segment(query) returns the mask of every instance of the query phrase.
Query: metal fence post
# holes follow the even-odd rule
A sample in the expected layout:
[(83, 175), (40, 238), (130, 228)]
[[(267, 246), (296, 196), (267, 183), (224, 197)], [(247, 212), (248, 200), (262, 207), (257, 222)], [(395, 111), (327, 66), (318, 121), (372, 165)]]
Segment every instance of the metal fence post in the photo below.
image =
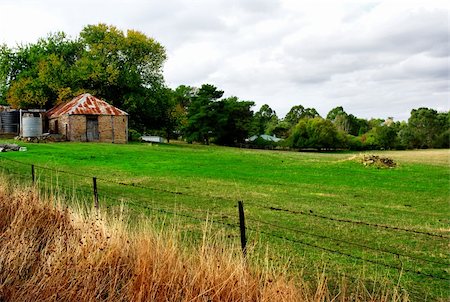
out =
[(32, 163), (31, 168), (32, 183), (34, 186), (35, 182), (35, 167)]
[(93, 177), (93, 188), (94, 200), (94, 204), (95, 208), (99, 208), (98, 196), (97, 185), (97, 178), (95, 177)]
[(246, 245), (247, 243), (246, 233), (245, 220), (245, 219), (243, 203), (242, 201), (238, 201), (239, 217), (240, 234), (241, 240), (241, 246), (244, 257), (245, 259), (247, 255)]

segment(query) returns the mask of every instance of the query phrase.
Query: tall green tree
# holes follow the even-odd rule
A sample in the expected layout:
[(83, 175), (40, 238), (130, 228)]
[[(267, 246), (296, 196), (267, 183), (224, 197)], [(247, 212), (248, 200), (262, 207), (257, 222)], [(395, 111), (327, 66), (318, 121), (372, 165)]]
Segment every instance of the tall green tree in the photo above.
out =
[(187, 116), (189, 107), (191, 103), (192, 99), (196, 94), (197, 90), (195, 87), (181, 85), (174, 90), (170, 90), (170, 95), (168, 98), (168, 113), (166, 116), (166, 120), (163, 127), (165, 132), (166, 138), (168, 141), (172, 138), (178, 138), (182, 134), (183, 130), (187, 126), (188, 122)]
[(333, 122), (338, 130), (356, 136), (364, 133), (369, 130), (364, 121), (366, 120), (359, 119), (353, 115), (345, 112), (342, 106), (339, 106), (332, 109), (327, 115), (327, 119)]
[(155, 92), (163, 83), (162, 69), (166, 56), (164, 47), (153, 39), (138, 31), (128, 30), (126, 34), (115, 27), (102, 24), (86, 26), (80, 33), (80, 41), (83, 46), (81, 58), (76, 62), (74, 71), (78, 86), (91, 90), (97, 95), (106, 99), (120, 107), (133, 94), (141, 95), (141, 88), (149, 88), (151, 93), (152, 87), (156, 87)]
[(197, 141), (209, 145), (211, 136), (214, 136), (214, 130), (216, 129), (217, 117), (217, 106), (214, 102), (222, 97), (224, 92), (219, 90), (215, 86), (208, 84), (203, 84), (196, 94), (192, 99), (187, 112), (187, 124), (184, 130), (185, 135), (189, 143), (190, 142)]
[(2, 75), (1, 79), (2, 83), (2, 98), (6, 97), (6, 101), (14, 107), (23, 108), (35, 107), (40, 108), (48, 108), (67, 97), (73, 96), (72, 90), (77, 90), (72, 84), (72, 79), (71, 68), (77, 59), (82, 48), (81, 44), (75, 40), (69, 40), (64, 33), (60, 32), (59, 33), (51, 34), (45, 39), (39, 39), (36, 44), (21, 45), (14, 49), (3, 48), (0, 54), (0, 67)]
[(398, 127), (394, 124), (390, 125), (384, 124), (373, 128), (370, 130), (369, 135), (373, 135), (373, 139), (372, 143), (374, 148), (381, 149), (395, 149), (398, 144)]
[(288, 123), (291, 127), (295, 126), (300, 120), (300, 119), (307, 118), (314, 118), (319, 116), (318, 112), (313, 108), (305, 108), (301, 105), (296, 105), (295, 107), (294, 105), (286, 115), (284, 119), (284, 121)]
[(409, 147), (416, 148), (425, 148), (440, 147), (440, 137), (449, 127), (449, 122), (445, 115), (440, 116), (436, 110), (422, 107), (423, 108), (413, 109), (411, 112), (410, 118), (408, 120), (408, 130), (410, 135)]
[(222, 145), (228, 145), (230, 146), (239, 144), (244, 142), (246, 138), (248, 138), (251, 127), (253, 113), (250, 108), (254, 106), (254, 102), (245, 101), (241, 101), (236, 97), (230, 97), (218, 101), (215, 106), (217, 116), (216, 119), (215, 142)]
[(340, 137), (336, 126), (329, 120), (318, 117), (312, 118), (301, 119), (297, 125), (294, 128), (291, 135), (288, 139), (288, 143), (290, 147), (303, 149), (306, 148), (314, 148), (319, 150), (324, 149), (335, 149), (341, 147)]
[(333, 121), (335, 120), (337, 116), (341, 115), (345, 115), (347, 114), (344, 110), (342, 106), (339, 106), (334, 108), (329, 111), (326, 117), (327, 120)]
[(187, 104), (187, 114), (186, 125), (183, 132), (189, 143), (194, 141), (208, 144), (212, 141), (218, 144), (225, 145), (235, 145), (244, 141), (248, 136), (252, 125), (253, 115), (251, 108), (254, 104), (253, 102), (241, 101), (236, 97), (232, 97), (221, 99), (223, 95), (223, 91), (219, 90), (215, 86), (208, 84), (204, 84), (199, 89), (191, 88), (184, 86), (178, 88), (175, 93), (179, 103)]
[(251, 133), (257, 135), (263, 134), (267, 134), (272, 135), (271, 129), (275, 128), (279, 121), (279, 119), (276, 113), (267, 103), (261, 106), (260, 110), (255, 113), (254, 116), (253, 125)]
[(449, 148), (450, 146), (450, 111), (446, 111), (448, 112), (442, 112), (438, 113), (438, 119), (440, 126), (441, 124), (440, 133), (436, 136), (434, 147), (439, 148)]
[(10, 69), (11, 69), (10, 63), (12, 54), (12, 51), (5, 45), (7, 44), (3, 44), (1, 45), (0, 46), (0, 105), (7, 105), (7, 101), (6, 100), (7, 96), (7, 92), (10, 85), (11, 79)]

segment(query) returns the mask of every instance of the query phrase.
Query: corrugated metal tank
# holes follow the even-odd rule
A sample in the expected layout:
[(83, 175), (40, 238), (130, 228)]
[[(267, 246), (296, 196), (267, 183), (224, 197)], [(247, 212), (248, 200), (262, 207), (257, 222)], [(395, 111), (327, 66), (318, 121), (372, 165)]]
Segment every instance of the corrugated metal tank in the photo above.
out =
[(42, 118), (39, 116), (41, 115), (35, 116), (31, 113), (24, 113), (22, 117), (22, 137), (38, 137), (42, 136), (43, 129), (42, 128)]
[(5, 111), (0, 113), (1, 123), (2, 124), (3, 132), (8, 133), (17, 133), (18, 131), (19, 117), (19, 112), (17, 111)]

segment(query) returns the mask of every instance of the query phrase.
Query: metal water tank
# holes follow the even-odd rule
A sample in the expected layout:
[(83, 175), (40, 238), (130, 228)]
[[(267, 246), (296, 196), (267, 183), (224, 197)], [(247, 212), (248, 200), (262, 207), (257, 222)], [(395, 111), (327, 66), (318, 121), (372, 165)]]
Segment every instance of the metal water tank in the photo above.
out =
[(18, 131), (19, 117), (19, 111), (4, 111), (3, 113), (2, 111), (0, 117), (2, 121), (1, 122), (3, 130), (6, 133), (17, 133)]
[(28, 113), (24, 113), (22, 117), (22, 137), (38, 137), (42, 136), (43, 131), (42, 126), (42, 119), (40, 115), (38, 114)]

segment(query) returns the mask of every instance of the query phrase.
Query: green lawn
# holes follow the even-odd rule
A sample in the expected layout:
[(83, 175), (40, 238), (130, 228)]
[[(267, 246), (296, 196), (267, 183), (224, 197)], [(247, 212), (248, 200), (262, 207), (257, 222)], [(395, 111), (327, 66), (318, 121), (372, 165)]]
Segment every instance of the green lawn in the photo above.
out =
[[(289, 263), (292, 274), (304, 270), (307, 279), (322, 265), (326, 265), (326, 270), (331, 276), (342, 275), (374, 281), (388, 280), (406, 289), (414, 300), (450, 298), (449, 289), (450, 280), (448, 255), (450, 214), (449, 195), (449, 150), (377, 152), (387, 154), (400, 164), (396, 169), (368, 168), (351, 159), (355, 153), (308, 153), (268, 151), (179, 144), (165, 145), (131, 144), (125, 145), (76, 143), (23, 144), (29, 151), (0, 153), (0, 165), (23, 176), (27, 182), (31, 179), (31, 166), (15, 163), (10, 159), (36, 165), (36, 175), (41, 187), (50, 186), (78, 192), (91, 192), (92, 176), (98, 177), (98, 189), (102, 205), (113, 209), (121, 201), (127, 204), (133, 217), (140, 213), (152, 217), (164, 215), (169, 222), (173, 211), (177, 213), (177, 222), (183, 224), (183, 231), (194, 236), (201, 227), (199, 221), (207, 217), (213, 220), (215, 227), (237, 243), (239, 230), (225, 224), (237, 224), (237, 200), (244, 201), (247, 222), (249, 243), (255, 255), (267, 253), (274, 265)], [(393, 226), (433, 234), (438, 236), (377, 227), (373, 224)], [(335, 219), (367, 222), (369, 225), (342, 222)], [(87, 177), (55, 172), (51, 169), (79, 174)], [(274, 210), (269, 207), (281, 208), (292, 212)]]

